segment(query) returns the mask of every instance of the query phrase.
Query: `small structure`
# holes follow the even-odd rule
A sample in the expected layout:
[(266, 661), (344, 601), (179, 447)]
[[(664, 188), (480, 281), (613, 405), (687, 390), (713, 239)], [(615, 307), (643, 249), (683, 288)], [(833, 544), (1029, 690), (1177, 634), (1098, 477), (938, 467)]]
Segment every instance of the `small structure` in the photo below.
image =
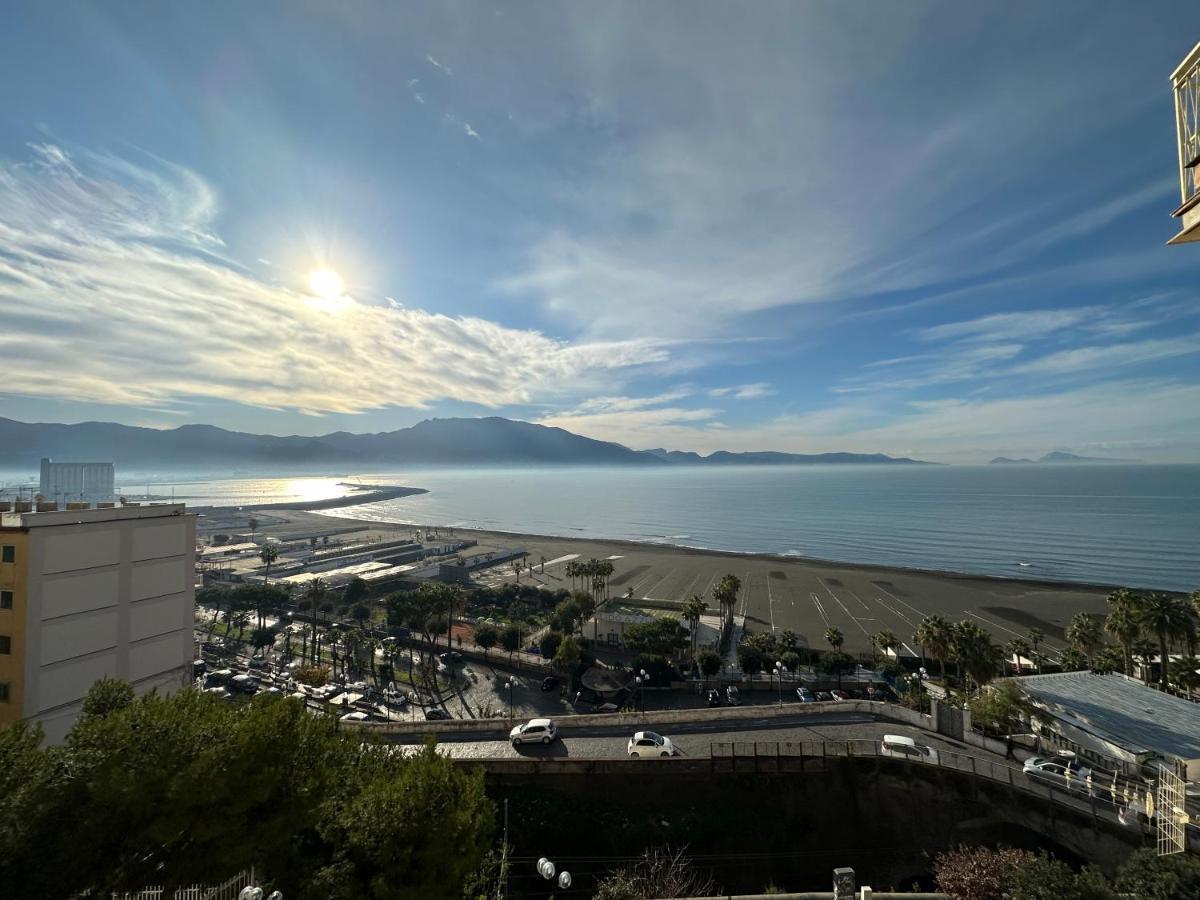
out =
[(1136, 771), (1147, 765), (1183, 765), (1189, 781), (1200, 781), (1200, 705), (1147, 686), (1136, 680), (1117, 673), (1102, 674), (1085, 671), (1021, 677), (1018, 682), (1037, 707), (1036, 718), (1082, 756), (1108, 765)]
[(1200, 44), (1197, 44), (1171, 75), (1176, 117), (1181, 204), (1172, 214), (1180, 223), (1180, 232), (1170, 240), (1169, 244), (1200, 241)]
[(649, 623), (655, 621), (655, 616), (645, 610), (621, 604), (615, 601), (608, 601), (598, 607), (592, 617), (584, 627), (584, 634), (590, 636), (595, 644), (605, 644), (616, 647), (623, 647), (625, 643), (625, 631), (629, 626)]

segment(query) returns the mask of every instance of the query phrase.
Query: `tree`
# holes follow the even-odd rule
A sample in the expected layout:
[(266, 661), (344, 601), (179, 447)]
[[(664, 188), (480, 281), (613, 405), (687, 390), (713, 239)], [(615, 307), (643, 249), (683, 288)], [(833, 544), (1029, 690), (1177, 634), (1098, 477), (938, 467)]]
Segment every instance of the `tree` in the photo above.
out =
[(305, 593), (305, 598), (311, 611), (311, 624), (312, 662), (314, 666), (319, 664), (318, 636), (318, 612), (325, 599), (327, 591), (326, 582), (320, 578), (315, 578), (309, 584)]
[(1158, 636), (1160, 656), (1160, 687), (1165, 691), (1168, 685), (1168, 663), (1169, 655), (1168, 646), (1170, 641), (1182, 637), (1189, 632), (1193, 624), (1191, 613), (1183, 600), (1156, 592), (1143, 599), (1138, 607), (1137, 620), (1141, 627)]
[(767, 668), (767, 658), (759, 646), (752, 642), (742, 641), (737, 647), (737, 657), (739, 666), (744, 673), (751, 676), (760, 672)]
[(989, 725), (1002, 734), (1009, 735), (1017, 733), (1034, 712), (1034, 706), (1015, 681), (1010, 679), (1004, 679), (997, 685), (971, 699), (970, 704), (973, 721), (981, 725)]
[(891, 630), (884, 629), (871, 636), (872, 647), (877, 647), (883, 652), (886, 657), (890, 652), (896, 649), (901, 645), (899, 641)]
[(254, 535), (259, 527), (259, 522), (256, 518), (252, 517), (248, 519), (248, 526), (253, 540)]
[(1133, 654), (1132, 650), (1134, 643), (1141, 637), (1141, 626), (1138, 618), (1136, 600), (1131, 593), (1122, 589), (1109, 596), (1110, 611), (1106, 617), (1104, 625), (1104, 630), (1121, 644), (1123, 658), (1123, 671), (1128, 676), (1132, 675)]
[(731, 573), (723, 576), (713, 590), (713, 596), (718, 604), (724, 627), (728, 628), (732, 626), (737, 601), (741, 586), (741, 580)]
[(555, 669), (566, 674), (568, 678), (568, 692), (573, 691), (574, 676), (582, 656), (578, 641), (571, 635), (566, 635), (559, 645), (553, 659)]
[(689, 623), (691, 654), (694, 659), (697, 651), (698, 633), (698, 626), (701, 618), (707, 608), (707, 604), (700, 595), (696, 594), (683, 603), (681, 609), (681, 618)]
[(0, 877), (13, 900), (122, 893), (157, 884), (171, 897), (179, 886), (199, 882), (216, 883), (251, 867), (287, 897), (454, 896), (465, 874), (476, 867), (494, 832), (494, 808), (483, 792), (482, 774), (460, 769), (429, 746), (412, 759), (380, 753), (289, 698), (265, 696), (234, 706), (201, 691), (181, 691), (169, 697), (147, 694), (103, 716), (82, 716), (61, 746), (39, 748), (39, 732), (19, 722), (0, 732)]
[(824, 639), (831, 647), (835, 652), (840, 651), (844, 643), (844, 637), (840, 629), (830, 626), (824, 633)]
[(1170, 672), (1171, 680), (1180, 688), (1190, 693), (1200, 686), (1200, 659), (1193, 655), (1188, 655), (1173, 661), (1170, 666)]
[(500, 633), (500, 643), (502, 648), (508, 652), (510, 666), (512, 659), (512, 655), (520, 646), (520, 630), (515, 626), (510, 624), (503, 629)]
[(550, 617), (550, 623), (553, 628), (565, 634), (573, 632), (580, 620), (582, 615), (579, 601), (573, 597), (558, 603)]
[(593, 900), (640, 900), (647, 897), (666, 898), (688, 898), (714, 895), (719, 891), (711, 876), (694, 868), (682, 851), (672, 850), (668, 847), (648, 849), (636, 865), (611, 871), (599, 882)]
[(475, 643), (484, 650), (486, 660), (489, 650), (496, 646), (499, 640), (499, 632), (495, 625), (488, 623), (484, 623), (477, 626), (475, 630)]
[(1102, 874), (1086, 867), (1077, 873), (1065, 864), (1042, 853), (1018, 869), (1011, 882), (1011, 895), (1022, 900), (1116, 900), (1117, 896)]
[(1009, 892), (1019, 870), (1034, 860), (1036, 856), (1028, 851), (1006, 848), (996, 850), (984, 847), (961, 847), (955, 850), (945, 851), (935, 857), (933, 867), (934, 875), (939, 889), (959, 900), (1008, 900)]
[[(275, 546), (270, 544), (265, 544), (259, 554), (259, 557), (265, 568), (263, 582), (264, 589), (269, 585), (269, 581), (271, 566), (278, 558), (278, 552)], [(265, 623), (260, 613), (258, 627), (264, 627)]]
[(543, 657), (548, 660), (554, 660), (554, 659), (563, 639), (563, 635), (561, 632), (550, 630), (543, 635), (539, 643), (539, 649)]
[(1152, 664), (1158, 653), (1158, 649), (1154, 642), (1146, 638), (1140, 638), (1131, 646), (1131, 657), (1141, 664), (1144, 683), (1149, 685)]
[(104, 676), (92, 684), (81, 707), (81, 718), (102, 718), (129, 707), (134, 702), (134, 692), (132, 686), (127, 682), (107, 676)]
[(914, 641), (922, 647), (922, 653), (927, 653), (939, 663), (939, 675), (944, 676), (945, 672), (945, 661), (951, 652), (952, 644), (950, 626), (942, 616), (930, 616), (923, 619), (914, 634)]
[(1088, 666), (1092, 666), (1093, 657), (1103, 642), (1103, 635), (1102, 624), (1098, 619), (1087, 613), (1082, 612), (1076, 614), (1071, 620), (1065, 632), (1066, 639), (1087, 658)]
[(722, 665), (722, 660), (720, 655), (716, 651), (707, 648), (700, 651), (697, 660), (700, 670), (706, 680), (716, 675), (721, 671)]
[(1031, 658), (1037, 667), (1038, 674), (1042, 674), (1043, 669), (1044, 657), (1040, 650), (1040, 646), (1044, 640), (1044, 636), (1041, 630), (1036, 628), (1030, 628), (1028, 636), (1032, 652)]
[(1138, 900), (1198, 900), (1200, 896), (1200, 858), (1191, 853), (1184, 853), (1158, 856), (1153, 849), (1145, 848), (1134, 852), (1118, 870), (1115, 880), (1117, 890)]
[(1012, 661), (1017, 674), (1021, 674), (1021, 659), (1032, 659), (1032, 649), (1027, 641), (1021, 638), (1013, 638), (1006, 642), (1005, 649), (1008, 659)]
[(359, 577), (355, 577), (349, 583), (344, 590), (343, 599), (344, 603), (349, 606), (353, 606), (356, 604), (362, 604), (368, 597), (370, 592), (370, 588), (366, 581)]
[(627, 627), (624, 632), (624, 641), (627, 648), (635, 651), (670, 657), (688, 645), (688, 634), (679, 620), (671, 616), (660, 616), (649, 622), (633, 624)]
[(1087, 659), (1082, 652), (1075, 647), (1068, 647), (1061, 653), (1060, 664), (1061, 670), (1065, 672), (1080, 671), (1086, 669), (1088, 665)]
[(839, 689), (841, 685), (841, 680), (844, 675), (854, 672), (857, 667), (857, 663), (850, 655), (840, 651), (836, 651), (829, 653), (823, 654), (817, 664), (816, 669), (819, 673), (828, 676), (836, 676)]
[(250, 643), (256, 652), (273, 646), (276, 638), (277, 633), (274, 629), (266, 628), (255, 628), (251, 634), (251, 639)]
[(351, 610), (351, 615), (358, 624), (360, 628), (364, 630), (371, 617), (371, 609), (366, 604), (358, 603)]

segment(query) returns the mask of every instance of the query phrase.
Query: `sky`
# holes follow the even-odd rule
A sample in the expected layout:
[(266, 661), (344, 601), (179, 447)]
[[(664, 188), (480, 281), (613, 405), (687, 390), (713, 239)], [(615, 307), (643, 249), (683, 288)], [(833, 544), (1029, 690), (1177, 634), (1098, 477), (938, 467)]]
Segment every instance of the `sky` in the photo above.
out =
[[(552, 425), (637, 448), (879, 452), (962, 464), (1060, 450), (1157, 462), (1200, 462), (1200, 248), (1167, 246), (1180, 196), (1169, 73), (1200, 37), (1192, 3), (569, 2), (507, 3), (13, 2), (0, 32), (0, 415), (27, 421), (111, 421), (165, 428), (195, 422), (272, 435), (391, 431), (430, 417), (499, 415)], [(335, 270), (345, 289), (316, 293), (310, 274)]]

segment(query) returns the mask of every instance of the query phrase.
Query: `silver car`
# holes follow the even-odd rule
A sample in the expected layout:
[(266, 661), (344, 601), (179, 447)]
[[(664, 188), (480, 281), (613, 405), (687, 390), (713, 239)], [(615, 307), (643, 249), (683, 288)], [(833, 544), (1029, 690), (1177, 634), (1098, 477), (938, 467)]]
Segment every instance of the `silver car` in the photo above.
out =
[(1093, 773), (1090, 769), (1081, 765), (1074, 753), (1065, 752), (1048, 757), (1032, 757), (1024, 762), (1023, 771), (1029, 778), (1074, 791), (1085, 792), (1089, 790), (1088, 779)]
[(557, 738), (556, 727), (551, 719), (545, 718), (536, 718), (523, 725), (514, 727), (510, 732), (510, 741), (514, 747), (526, 743), (539, 743), (548, 744)]

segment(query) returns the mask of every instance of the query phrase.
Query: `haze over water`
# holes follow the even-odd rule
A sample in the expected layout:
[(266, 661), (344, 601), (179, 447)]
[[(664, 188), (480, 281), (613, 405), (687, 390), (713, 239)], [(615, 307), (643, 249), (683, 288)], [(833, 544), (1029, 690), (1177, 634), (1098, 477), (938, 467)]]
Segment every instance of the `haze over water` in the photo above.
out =
[[(963, 467), (811, 466), (702, 468), (427, 469), (359, 476), (366, 483), (397, 483), (427, 488), (427, 494), (328, 512), (376, 521), (468, 527), (572, 537), (615, 538), (730, 551), (777, 553), (842, 561), (1019, 577), (1181, 590), (1200, 588), (1200, 466), (1035, 465)], [(339, 477), (177, 483), (177, 495), (192, 502), (243, 503), (337, 496)]]

